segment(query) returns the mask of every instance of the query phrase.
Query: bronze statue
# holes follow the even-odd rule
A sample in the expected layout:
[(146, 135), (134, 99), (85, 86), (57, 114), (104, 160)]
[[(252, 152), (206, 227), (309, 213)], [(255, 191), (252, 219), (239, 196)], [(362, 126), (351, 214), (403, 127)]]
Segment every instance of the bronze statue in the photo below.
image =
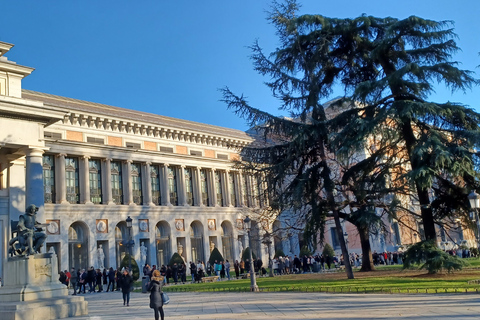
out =
[[(34, 205), (29, 205), (26, 210), (26, 214), (20, 216), (18, 223), (16, 223), (16, 230), (17, 236), (11, 239), (9, 243), (10, 247), (9, 252), (13, 255), (32, 255), (38, 252), (38, 254), (46, 238), (46, 234), (42, 232), (42, 228), (47, 226), (47, 224), (42, 224), (36, 221), (36, 213), (39, 208)], [(14, 223), (12, 221), (12, 229)]]

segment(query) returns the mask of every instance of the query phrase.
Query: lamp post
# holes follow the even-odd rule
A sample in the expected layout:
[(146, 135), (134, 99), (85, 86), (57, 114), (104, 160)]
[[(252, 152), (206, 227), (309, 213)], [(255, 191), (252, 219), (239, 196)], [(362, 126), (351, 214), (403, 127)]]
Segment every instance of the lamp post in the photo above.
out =
[(472, 217), (476, 220), (477, 228), (477, 229), (475, 233), (477, 245), (478, 248), (479, 242), (480, 223), (478, 215), (478, 210), (480, 207), (480, 195), (473, 190), (468, 196), (471, 208), (474, 210), (474, 217)]
[(267, 230), (264, 235), (264, 239), (262, 242), (263, 244), (267, 246), (268, 253), (269, 259), (268, 265), (269, 267), (269, 277), (274, 277), (273, 270), (273, 265), (271, 257), (271, 243), (272, 245), (271, 235)]
[(254, 271), (252, 252), (250, 236), (251, 224), (251, 220), (247, 215), (245, 219), (243, 220), (245, 229), (247, 231), (248, 243), (249, 250), (250, 268), (250, 274), (251, 284), (250, 291), (255, 292), (259, 291), (259, 289), (256, 283), (255, 270)]
[(128, 246), (129, 256), (129, 272), (132, 272), (131, 262), (132, 258), (132, 250), (131, 250), (133, 243), (131, 235), (132, 224), (132, 220), (130, 216), (128, 216), (126, 220), (126, 223), (128, 231), (129, 237), (127, 245)]

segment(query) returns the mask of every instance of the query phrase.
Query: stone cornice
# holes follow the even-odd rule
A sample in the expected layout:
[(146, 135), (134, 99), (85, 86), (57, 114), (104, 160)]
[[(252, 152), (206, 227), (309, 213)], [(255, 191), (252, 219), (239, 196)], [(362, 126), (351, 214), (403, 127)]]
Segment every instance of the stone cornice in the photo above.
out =
[[(119, 108), (72, 99), (49, 95), (47, 95), (48, 101), (42, 99), (43, 94), (26, 90), (23, 90), (23, 95), (34, 100), (38, 99), (47, 105), (64, 110), (65, 114), (63, 120), (63, 125), (73, 126), (72, 130), (77, 130), (81, 128), (86, 128), (102, 130), (104, 135), (109, 133), (107, 132), (121, 133), (181, 142), (199, 144), (205, 146), (229, 147), (236, 148), (244, 146), (252, 142), (252, 139), (243, 131), (209, 125), (155, 115), (155, 116), (162, 120), (166, 118), (165, 122), (172, 122), (164, 125), (152, 122), (135, 120), (124, 117), (104, 114), (94, 111), (88, 112), (66, 106), (62, 107), (62, 102), (67, 104), (70, 103), (84, 104), (86, 109), (88, 107), (100, 109), (104, 108), (111, 112), (110, 108), (119, 109), (119, 113), (134, 112), (137, 114), (148, 116), (149, 114), (138, 111)], [(184, 128), (175, 127), (175, 123), (182, 124)], [(196, 129), (186, 128), (189, 125), (197, 127)], [(198, 128), (205, 128), (205, 131), (198, 130)], [(56, 99), (60, 102), (58, 104), (53, 101)], [(213, 133), (216, 129), (219, 133)]]

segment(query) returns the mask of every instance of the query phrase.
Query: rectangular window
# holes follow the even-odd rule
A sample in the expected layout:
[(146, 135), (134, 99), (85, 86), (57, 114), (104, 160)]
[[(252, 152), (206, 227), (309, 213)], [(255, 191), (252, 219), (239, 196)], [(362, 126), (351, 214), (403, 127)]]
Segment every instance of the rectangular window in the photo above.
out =
[(103, 138), (87, 137), (87, 141), (88, 143), (99, 144), (105, 144), (105, 140)]
[(234, 177), (234, 173), (230, 172), (228, 175), (228, 180), (230, 196), (231, 204), (236, 207), (237, 206), (236, 195), (236, 190)]
[(331, 227), (333, 228), (330, 228), (331, 237), (332, 241), (332, 246), (334, 250), (336, 250), (340, 249), (340, 243), (337, 232), (335, 227)]
[(194, 204), (193, 188), (192, 177), (192, 169), (188, 168), (184, 168), (185, 184), (186, 200), (187, 204), (192, 205)]
[(111, 177), (112, 195), (112, 199), (115, 204), (123, 204), (123, 195), (122, 174), (122, 164), (119, 162), (111, 162)]
[(197, 156), (201, 156), (203, 155), (201, 151), (190, 150), (190, 155)]
[(228, 160), (228, 155), (226, 154), (217, 154), (217, 158), (219, 159)]
[(72, 204), (76, 204), (79, 203), (79, 179), (78, 162), (78, 158), (73, 158), (67, 157), (65, 159), (66, 181), (66, 193), (67, 201)]
[(133, 202), (138, 205), (142, 205), (143, 203), (142, 184), (141, 169), (141, 165), (136, 163), (132, 163), (131, 167), (132, 187), (133, 198)]
[[(54, 167), (55, 160), (53, 155), (43, 155), (43, 179), (44, 195), (44, 199), (45, 203), (54, 203), (55, 199), (55, 165)], [(3, 177), (0, 173), (0, 190), (3, 178)]]
[(100, 160), (89, 160), (89, 174), (90, 196), (90, 201), (95, 204), (102, 204), (102, 196), (101, 173), (101, 165)]
[(62, 139), (62, 134), (60, 133), (44, 131), (44, 138), (57, 139)]
[(260, 197), (258, 180), (257, 175), (255, 175), (252, 177), (253, 193), (253, 200), (255, 207), (259, 207), (260, 205)]
[(171, 147), (166, 147), (160, 146), (160, 151), (162, 152), (173, 153), (174, 151), (175, 150)]
[[(395, 245), (400, 245), (402, 244), (401, 239), (400, 231), (399, 227), (398, 222), (393, 222), (392, 224), (395, 240)], [(442, 239), (442, 241), (446, 241), (444, 240)], [(441, 229), (442, 231), (444, 230), (442, 229)]]
[(208, 188), (207, 175), (206, 170), (202, 169), (201, 171), (200, 169), (200, 185), (202, 197), (202, 204), (206, 206), (208, 206), (209, 199), (208, 196)]
[(141, 149), (141, 144), (139, 143), (126, 142), (126, 147), (129, 148), (137, 149)]
[(217, 199), (216, 198), (217, 203), (216, 204), (220, 206), (223, 206), (223, 202), (222, 183), (221, 174), (219, 171), (215, 171), (214, 175), (215, 181), (215, 187)]
[(170, 203), (173, 205), (177, 206), (178, 204), (177, 187), (176, 172), (176, 168), (174, 167), (168, 167), (168, 181), (169, 191)]
[(160, 183), (159, 166), (155, 165), (151, 165), (153, 166), (150, 166), (150, 177), (152, 193), (152, 202), (157, 205), (161, 205), (161, 190)]

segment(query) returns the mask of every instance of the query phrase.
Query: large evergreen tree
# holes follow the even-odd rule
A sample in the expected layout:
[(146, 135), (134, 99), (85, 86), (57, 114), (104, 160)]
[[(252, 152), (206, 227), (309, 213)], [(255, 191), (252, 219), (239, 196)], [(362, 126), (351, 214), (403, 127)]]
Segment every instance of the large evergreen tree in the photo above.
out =
[[(478, 182), (474, 168), (476, 146), (478, 149), (480, 115), (467, 107), (453, 103), (437, 103), (426, 100), (436, 82), (444, 83), (452, 89), (466, 90), (477, 84), (471, 72), (459, 69), (456, 63), (451, 61), (452, 54), (458, 50), (450, 22), (437, 22), (412, 16), (404, 20), (366, 16), (350, 19), (338, 19), (315, 15), (296, 15), (299, 6), (292, 0), (275, 4), (269, 18), (276, 28), (280, 43), (279, 48), (267, 57), (257, 42), (252, 46), (254, 66), (259, 73), (272, 78), (267, 84), (281, 103), (280, 109), (290, 112), (290, 118), (276, 117), (250, 106), (243, 96), (236, 96), (227, 88), (223, 90), (224, 101), (264, 136), (264, 146), (256, 144), (243, 149), (244, 168), (254, 168), (254, 163), (259, 163), (275, 193), (272, 203), (278, 209), (305, 214), (306, 234), (315, 239), (318, 232), (322, 236), (326, 216), (333, 216), (343, 255), (348, 255), (343, 237), (340, 217), (345, 217), (343, 210), (347, 204), (358, 203), (355, 211), (363, 217), (360, 221), (371, 211), (367, 207), (379, 205), (378, 201), (368, 201), (377, 195), (395, 191), (388, 188), (359, 188), (378, 173), (383, 158), (400, 159), (389, 164), (388, 172), (393, 175), (392, 187), (405, 186), (401, 193), (418, 200), (426, 239), (436, 239), (435, 223), (467, 207), (466, 195)], [(336, 179), (335, 172), (339, 169), (334, 160), (339, 155), (360, 151), (371, 146), (373, 137), (386, 137), (381, 146), (381, 153), (373, 154), (360, 165), (348, 169), (349, 179)], [(332, 111), (327, 115), (321, 101), (328, 98), (337, 87), (343, 88), (344, 96), (330, 106)], [(344, 259), (349, 278), (353, 277), (348, 259)], [(338, 197), (338, 191), (347, 188), (347, 197)], [(366, 192), (356, 194), (354, 189)]]

